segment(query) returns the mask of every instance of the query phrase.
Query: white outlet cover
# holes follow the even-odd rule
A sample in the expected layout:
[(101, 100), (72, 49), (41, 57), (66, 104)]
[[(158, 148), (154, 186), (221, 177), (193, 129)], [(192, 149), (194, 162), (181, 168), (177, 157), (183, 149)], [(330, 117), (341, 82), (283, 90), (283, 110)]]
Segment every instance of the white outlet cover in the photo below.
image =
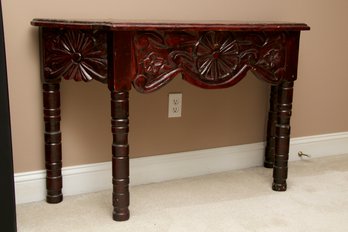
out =
[(168, 117), (171, 118), (181, 117), (182, 115), (182, 93), (169, 93), (168, 110)]

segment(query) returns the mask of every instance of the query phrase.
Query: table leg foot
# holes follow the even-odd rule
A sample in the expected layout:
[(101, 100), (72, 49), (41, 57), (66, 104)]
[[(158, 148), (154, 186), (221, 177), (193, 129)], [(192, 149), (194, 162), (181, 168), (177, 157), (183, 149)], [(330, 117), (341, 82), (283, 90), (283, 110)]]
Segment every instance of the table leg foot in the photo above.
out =
[(46, 199), (47, 203), (49, 203), (54, 204), (59, 203), (63, 201), (63, 196), (60, 192), (60, 194), (52, 195), (47, 194)]
[(275, 191), (286, 191), (287, 187), (287, 186), (286, 182), (281, 184), (275, 183), (272, 184), (272, 189)]
[(273, 168), (274, 164), (273, 160), (272, 162), (270, 161), (264, 161), (264, 167), (267, 168)]
[(128, 220), (130, 216), (128, 208), (127, 210), (126, 208), (123, 212), (119, 210), (120, 211), (118, 211), (114, 209), (113, 216), (113, 220), (118, 221), (126, 221)]

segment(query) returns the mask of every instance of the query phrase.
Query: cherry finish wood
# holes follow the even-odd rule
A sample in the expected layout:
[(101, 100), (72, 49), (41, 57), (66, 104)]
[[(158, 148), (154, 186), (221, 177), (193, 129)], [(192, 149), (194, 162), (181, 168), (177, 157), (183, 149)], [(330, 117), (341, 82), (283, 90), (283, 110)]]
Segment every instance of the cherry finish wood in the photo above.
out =
[(277, 120), (277, 110), (278, 104), (277, 106), (278, 92), (278, 86), (271, 86), (270, 100), (269, 105), (268, 121), (267, 128), (267, 140), (265, 152), (264, 167), (269, 168), (273, 168), (274, 163), (275, 151), (275, 144), (276, 140), (275, 136), (275, 132)]
[(128, 91), (122, 92), (111, 92), (111, 103), (112, 125), (113, 142), (112, 147), (112, 155), (113, 185), (113, 204), (114, 208), (113, 215), (114, 220), (121, 221), (128, 220), (129, 216), (129, 212), (128, 208), (129, 204), (129, 149), (128, 140), (129, 124), (128, 113), (129, 115)]
[(231, 87), (243, 79), (250, 70), (256, 77), (270, 84), (271, 90), (264, 167), (273, 168), (273, 191), (286, 191), (286, 186), (290, 132), (290, 121), (292, 106), (293, 83), (297, 78), (297, 68), (300, 31), (310, 29), (306, 24), (282, 23), (250, 23), (212, 22), (208, 23), (188, 22), (156, 22), (88, 21), (77, 21), (34, 19), (31, 24), (40, 28), (43, 91), (44, 95), (44, 106), (47, 182), (47, 202), (56, 203), (62, 201), (61, 148), (59, 85), (61, 78), (78, 81), (86, 81), (96, 80), (107, 84), (111, 95), (111, 124), (113, 140), (112, 146), (113, 219), (117, 221), (129, 220), (129, 146), (128, 142), (129, 122), (129, 92), (133, 86), (138, 92), (145, 93), (156, 91), (168, 83), (180, 73), (185, 81), (201, 88), (214, 89)]
[(284, 81), (278, 86), (277, 107), (277, 120), (275, 128), (275, 154), (273, 172), (273, 176), (274, 180), (272, 186), (273, 190), (280, 191), (285, 191), (287, 187), (286, 181), (288, 172), (288, 159), (290, 136), (290, 120), (292, 107), (293, 89), (293, 81)]
[[(151, 92), (158, 89), (177, 76), (178, 73), (182, 73), (183, 79), (194, 85), (207, 89), (224, 88), (233, 86), (245, 77), (246, 73), (250, 70), (259, 78), (271, 84), (278, 84), (284, 79), (285, 65), (286, 37), (291, 35), (290, 33), (278, 32), (234, 32), (209, 31), (207, 32), (185, 32), (181, 31), (157, 32), (147, 32), (135, 32), (135, 49), (137, 68), (137, 75), (133, 81), (134, 87), (141, 92)], [(292, 75), (286, 78), (293, 79)]]
[(60, 83), (43, 83), (43, 104), (44, 108), (45, 138), (45, 158), (46, 174), (47, 202), (52, 203), (58, 203), (63, 200), (62, 189), (62, 175), (61, 171), (62, 165), (62, 149), (61, 138), (60, 123), (61, 119), (60, 112)]
[(91, 20), (72, 20), (38, 19), (33, 19), (31, 23), (32, 25), (41, 27), (58, 28), (75, 29), (98, 30), (128, 31), (146, 31), (167, 30), (171, 31), (175, 30), (184, 31), (254, 31), (293, 31), (310, 30), (309, 26), (303, 23), (290, 23), (268, 22), (252, 22), (230, 21), (178, 21), (162, 20), (158, 21), (152, 20), (126, 20), (128, 21), (118, 20), (99, 21)]

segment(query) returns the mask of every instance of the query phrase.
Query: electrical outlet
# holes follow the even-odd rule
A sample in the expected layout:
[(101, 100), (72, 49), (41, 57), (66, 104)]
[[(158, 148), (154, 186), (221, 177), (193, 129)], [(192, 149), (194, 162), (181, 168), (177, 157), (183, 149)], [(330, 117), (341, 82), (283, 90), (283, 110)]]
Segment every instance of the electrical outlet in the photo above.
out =
[(168, 117), (171, 118), (177, 117), (181, 117), (182, 113), (182, 93), (169, 93), (168, 113)]

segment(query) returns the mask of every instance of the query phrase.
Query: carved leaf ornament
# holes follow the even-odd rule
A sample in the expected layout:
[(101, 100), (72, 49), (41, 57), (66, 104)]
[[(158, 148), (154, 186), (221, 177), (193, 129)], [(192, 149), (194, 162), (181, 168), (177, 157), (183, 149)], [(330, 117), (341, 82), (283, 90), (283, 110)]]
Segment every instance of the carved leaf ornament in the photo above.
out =
[(71, 30), (67, 31), (62, 31), (49, 33), (46, 35), (54, 38), (44, 40), (50, 44), (46, 44), (44, 49), (49, 50), (44, 54), (49, 54), (44, 60), (44, 65), (45, 77), (49, 79), (56, 79), (62, 77), (65, 79), (73, 79), (76, 81), (89, 81), (93, 79), (103, 82), (107, 82), (107, 68), (106, 35), (98, 32), (85, 32), (77, 30)]
[[(184, 79), (194, 85), (204, 88), (220, 88), (229, 87), (240, 81), (246, 74), (250, 70), (259, 78), (272, 84), (277, 84), (282, 80), (285, 69), (285, 36), (282, 31), (277, 33), (257, 32), (253, 34), (240, 32), (209, 31), (203, 32), (165, 31), (134, 32), (134, 43), (136, 74), (132, 83), (139, 92), (152, 92), (163, 86), (181, 73)], [(45, 44), (43, 45), (44, 57), (43, 63), (46, 80), (56, 81), (60, 78), (88, 81), (93, 79), (103, 82), (107, 82), (107, 44), (106, 33), (101, 31), (65, 30), (50, 30), (43, 33)]]
[(238, 82), (245, 76), (247, 71), (250, 70), (258, 77), (272, 84), (277, 84), (282, 80), (285, 67), (285, 48), (284, 35), (281, 33), (256, 33), (251, 35), (241, 32), (237, 33), (208, 31), (210, 32), (191, 33), (187, 32), (138, 32), (134, 39), (136, 54), (137, 74), (133, 82), (134, 87), (141, 92), (151, 92), (156, 90), (164, 85), (174, 78), (178, 73), (182, 73), (184, 79), (193, 84), (203, 88), (219, 88), (232, 86)]

